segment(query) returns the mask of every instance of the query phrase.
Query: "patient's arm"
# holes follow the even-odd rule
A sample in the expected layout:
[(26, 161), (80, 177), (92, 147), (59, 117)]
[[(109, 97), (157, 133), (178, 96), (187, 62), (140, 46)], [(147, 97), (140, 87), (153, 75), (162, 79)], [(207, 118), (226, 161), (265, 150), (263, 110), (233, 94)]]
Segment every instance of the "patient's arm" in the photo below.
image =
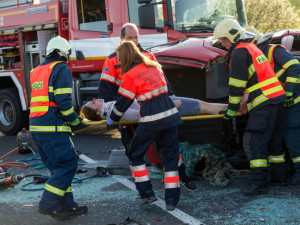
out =
[(227, 104), (217, 103), (211, 103), (205, 102), (200, 100), (201, 108), (200, 115), (203, 114), (219, 114), (219, 112), (223, 110), (228, 106)]

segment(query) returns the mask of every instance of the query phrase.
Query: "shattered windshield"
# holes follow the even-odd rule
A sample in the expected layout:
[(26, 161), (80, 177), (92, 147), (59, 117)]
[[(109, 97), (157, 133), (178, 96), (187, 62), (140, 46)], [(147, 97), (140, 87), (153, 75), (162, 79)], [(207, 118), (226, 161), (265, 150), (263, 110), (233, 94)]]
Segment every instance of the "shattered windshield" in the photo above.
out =
[(173, 21), (174, 29), (183, 32), (212, 32), (218, 22), (226, 18), (235, 18), (239, 21), (242, 26), (247, 24), (246, 18), (243, 0), (171, 0), (172, 6)]

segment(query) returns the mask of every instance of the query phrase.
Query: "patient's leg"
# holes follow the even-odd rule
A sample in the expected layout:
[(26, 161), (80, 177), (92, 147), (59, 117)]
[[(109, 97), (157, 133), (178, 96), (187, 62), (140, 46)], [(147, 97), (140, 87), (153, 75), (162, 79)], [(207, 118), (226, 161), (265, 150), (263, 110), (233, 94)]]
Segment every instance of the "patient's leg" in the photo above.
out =
[(211, 103), (205, 102), (200, 100), (201, 108), (200, 115), (203, 114), (219, 114), (219, 112), (223, 110), (228, 106), (227, 104), (217, 103)]

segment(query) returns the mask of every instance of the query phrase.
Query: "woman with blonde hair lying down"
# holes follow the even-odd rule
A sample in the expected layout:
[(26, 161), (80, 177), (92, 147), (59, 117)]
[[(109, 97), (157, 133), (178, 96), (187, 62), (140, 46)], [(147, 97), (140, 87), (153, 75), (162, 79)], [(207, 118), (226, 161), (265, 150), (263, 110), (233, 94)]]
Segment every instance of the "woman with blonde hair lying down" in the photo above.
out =
[[(197, 99), (181, 97), (174, 96), (170, 96), (178, 110), (180, 116), (192, 116), (206, 114), (217, 114), (226, 108), (228, 104), (214, 103), (210, 103), (202, 101)], [(81, 107), (81, 115), (89, 120), (96, 121), (105, 119), (110, 116), (111, 111), (116, 101), (111, 101), (105, 103), (103, 99), (95, 99), (94, 99)], [(124, 114), (120, 120), (139, 121), (139, 112), (140, 106), (135, 100)]]

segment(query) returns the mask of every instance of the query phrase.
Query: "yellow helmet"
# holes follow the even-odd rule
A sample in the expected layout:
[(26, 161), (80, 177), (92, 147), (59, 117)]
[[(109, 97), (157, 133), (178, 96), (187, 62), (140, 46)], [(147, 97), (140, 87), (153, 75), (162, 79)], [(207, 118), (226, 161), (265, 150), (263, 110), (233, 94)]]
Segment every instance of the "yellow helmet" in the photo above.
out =
[(62, 56), (68, 59), (69, 59), (69, 55), (71, 54), (71, 48), (67, 40), (59, 36), (55, 36), (57, 37), (52, 38), (48, 43), (46, 50), (46, 56), (48, 56), (55, 50), (59, 50), (59, 51), (61, 55)]
[(240, 25), (237, 20), (230, 18), (226, 18), (218, 23), (214, 30), (213, 39), (219, 39), (225, 37), (229, 39), (232, 43), (236, 43), (244, 35), (246, 31)]

